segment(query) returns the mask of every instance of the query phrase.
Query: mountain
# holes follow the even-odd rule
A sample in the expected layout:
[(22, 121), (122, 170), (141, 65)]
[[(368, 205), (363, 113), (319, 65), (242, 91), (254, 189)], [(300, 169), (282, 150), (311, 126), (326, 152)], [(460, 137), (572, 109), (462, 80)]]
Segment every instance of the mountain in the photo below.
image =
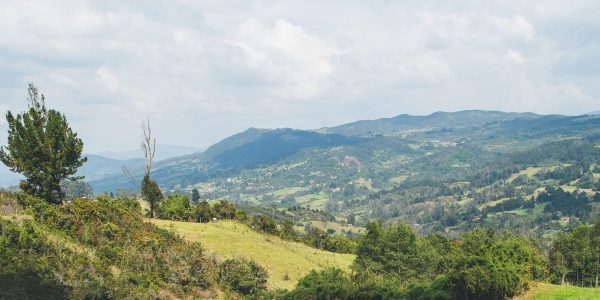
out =
[[(123, 160), (118, 160), (92, 154), (83, 154), (89, 159), (77, 171), (76, 176), (85, 176), (84, 181), (100, 180), (122, 175), (122, 165), (135, 170), (143, 168), (144, 159), (138, 158)], [(14, 185), (18, 185), (18, 183), (25, 178), (20, 174), (11, 172), (7, 167), (2, 164), (0, 167), (0, 188), (5, 188)]]
[[(600, 117), (585, 116), (538, 115), (530, 113), (510, 113), (491, 111), (462, 111), (450, 113), (439, 112), (426, 116), (401, 115), (393, 118), (362, 121), (311, 131), (288, 129), (262, 129), (252, 128), (227, 138), (208, 148), (205, 152), (176, 157), (157, 162), (153, 166), (152, 177), (165, 189), (183, 188), (201, 183), (216, 182), (242, 175), (249, 180), (265, 176), (261, 172), (271, 172), (268, 190), (293, 186), (307, 186), (305, 179), (310, 174), (324, 174), (324, 169), (331, 170), (330, 176), (340, 182), (356, 180), (362, 176), (362, 172), (375, 172), (374, 174), (389, 174), (402, 164), (428, 154), (435, 153), (445, 147), (467, 143), (471, 145), (504, 151), (514, 151), (548, 142), (600, 134)], [(95, 191), (113, 191), (117, 188), (132, 188), (131, 184), (122, 174), (90, 182)], [(296, 169), (309, 172), (297, 178), (284, 175), (278, 169), (287, 164), (302, 166)], [(384, 188), (394, 186), (389, 182), (382, 182), (377, 175), (369, 185)], [(339, 165), (355, 169), (346, 171), (339, 169)], [(314, 184), (325, 178), (311, 179)], [(142, 178), (141, 170), (133, 175)], [(340, 172), (346, 172), (341, 177)]]
[[(187, 185), (218, 176), (225, 176), (229, 174), (234, 174), (241, 169), (254, 167), (263, 164), (271, 164), (308, 148), (327, 148), (355, 143), (360, 139), (334, 134), (323, 134), (312, 131), (296, 130), (287, 128), (271, 130), (250, 128), (246, 131), (230, 137), (208, 148), (205, 152), (167, 159), (156, 163), (151, 176), (164, 185)], [(96, 180), (90, 182), (95, 191), (107, 190), (112, 191), (118, 188), (131, 188), (131, 183), (123, 176), (114, 176), (109, 178)], [(142, 178), (141, 170), (133, 176)]]
[(4, 164), (0, 164), (0, 188), (5, 188), (14, 185), (18, 185), (20, 181), (21, 180), (25, 178), (20, 174), (11, 172)]
[(359, 136), (369, 134), (383, 134), (387, 135), (418, 131), (425, 131), (442, 128), (464, 128), (496, 122), (503, 122), (519, 118), (530, 119), (540, 117), (532, 113), (517, 113), (493, 111), (469, 110), (468, 111), (450, 112), (438, 112), (425, 116), (413, 116), (405, 114), (390, 118), (383, 118), (375, 120), (363, 120), (329, 128), (320, 129), (319, 132), (340, 134), (350, 136)]
[(600, 115), (600, 110), (595, 110), (597, 111), (593, 111), (585, 114), (583, 115)]
[(85, 155), (88, 159), (86, 163), (78, 169), (77, 176), (85, 176), (85, 181), (89, 181), (102, 179), (117, 175), (121, 175), (123, 166), (134, 169), (142, 168), (145, 160), (141, 158), (135, 158), (124, 160), (118, 160), (92, 154), (87, 154)]
[(358, 140), (335, 134), (321, 134), (316, 132), (290, 129), (279, 129), (265, 132), (252, 141), (242, 143), (237, 147), (229, 149), (218, 154), (213, 157), (212, 161), (224, 167), (229, 167), (252, 166), (264, 163), (273, 163), (281, 159), (294, 154), (303, 149), (316, 147), (319, 148), (326, 148), (350, 144)]
[[(154, 158), (155, 161), (158, 161), (174, 157), (186, 155), (203, 151), (203, 148), (182, 146), (166, 144), (156, 144), (156, 154)], [(96, 155), (117, 160), (126, 160), (136, 158), (144, 158), (142, 150), (139, 148), (134, 150), (122, 151), (106, 151), (94, 154)]]

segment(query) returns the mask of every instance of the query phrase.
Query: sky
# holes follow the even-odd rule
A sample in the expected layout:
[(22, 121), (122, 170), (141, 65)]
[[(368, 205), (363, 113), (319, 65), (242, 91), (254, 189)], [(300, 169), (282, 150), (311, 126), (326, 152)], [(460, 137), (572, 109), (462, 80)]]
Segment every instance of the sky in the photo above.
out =
[[(338, 125), (358, 120), (391, 117), (402, 114), (425, 115), (438, 111), (455, 111), (476, 109), (575, 115), (598, 110), (600, 103), (600, 4), (596, 1), (469, 1), (183, 1), (86, 1), (80, 0), (0, 1), (0, 111), (18, 113), (27, 109), (27, 83), (32, 82), (46, 98), (46, 105), (65, 114), (70, 125), (84, 142), (84, 153), (137, 149), (141, 141), (141, 121), (149, 118), (153, 133), (159, 143), (205, 148), (231, 135), (252, 127), (313, 129)], [(0, 145), (6, 145), (7, 122), (0, 117)]]

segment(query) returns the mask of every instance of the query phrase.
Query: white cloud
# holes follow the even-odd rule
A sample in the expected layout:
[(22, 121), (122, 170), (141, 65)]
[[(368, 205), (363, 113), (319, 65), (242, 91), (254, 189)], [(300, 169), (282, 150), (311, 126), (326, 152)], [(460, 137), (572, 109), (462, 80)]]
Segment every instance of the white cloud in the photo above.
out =
[(513, 37), (525, 40), (532, 40), (535, 36), (536, 32), (532, 24), (527, 21), (522, 15), (516, 15), (511, 18), (505, 18), (486, 14), (485, 17), (490, 23), (495, 31), (501, 35), (508, 37)]
[(525, 59), (522, 54), (518, 52), (511, 49), (508, 49), (506, 54), (505, 57), (506, 59), (518, 64), (525, 62)]
[(112, 91), (116, 90), (120, 85), (120, 83), (119, 79), (114, 76), (105, 68), (100, 68), (96, 70), (96, 72), (101, 78), (105, 85)]
[(334, 67), (330, 60), (332, 56), (339, 55), (340, 51), (336, 46), (323, 39), (308, 34), (300, 26), (296, 26), (285, 20), (277, 20), (273, 29), (267, 28), (257, 19), (251, 18), (239, 25), (237, 38), (231, 43), (244, 49), (244, 62), (250, 67), (256, 70), (269, 82), (273, 84), (269, 90), (279, 97), (286, 98), (305, 99), (317, 96), (328, 86), (328, 76), (333, 72)]
[[(595, 99), (581, 90), (581, 88), (572, 82), (559, 85), (541, 85), (539, 94), (540, 100), (543, 105), (547, 105), (555, 109), (563, 111), (564, 113), (571, 114), (576, 113), (577, 110), (573, 109), (574, 108), (583, 109), (592, 108), (600, 99)], [(569, 103), (576, 107), (564, 107), (564, 103)]]
[[(360, 2), (285, 1), (180, 2), (148, 1), (144, 2), (52, 0), (42, 1), (0, 1), (0, 88), (1, 110), (23, 111), (27, 82), (34, 82), (47, 97), (49, 105), (64, 112), (86, 144), (86, 151), (136, 148), (139, 140), (139, 122), (149, 116), (153, 120), (159, 141), (172, 144), (207, 145), (252, 126), (316, 128), (362, 119), (394, 116), (402, 113), (427, 114), (437, 110), (492, 109), (575, 114), (595, 110), (600, 96), (598, 58), (600, 21), (594, 1), (576, 0), (569, 2), (554, 0), (543, 3), (511, 0), (502, 2)], [(0, 144), (6, 140), (6, 123), (0, 123)]]

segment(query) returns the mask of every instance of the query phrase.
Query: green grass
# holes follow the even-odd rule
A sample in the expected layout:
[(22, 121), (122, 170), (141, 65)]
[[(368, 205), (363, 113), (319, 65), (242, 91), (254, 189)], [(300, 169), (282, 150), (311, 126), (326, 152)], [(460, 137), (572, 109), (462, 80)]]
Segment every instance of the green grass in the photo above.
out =
[(311, 201), (327, 199), (328, 197), (328, 195), (327, 194), (323, 192), (319, 192), (318, 194), (309, 194), (295, 198), (297, 203), (302, 203), (300, 204), (306, 203)]
[(291, 188), (286, 188), (274, 191), (270, 193), (272, 196), (283, 198), (288, 195), (290, 195), (296, 193), (296, 192), (304, 190), (304, 188), (302, 187), (289, 187)]
[[(351, 254), (339, 254), (315, 249), (303, 244), (283, 240), (279, 238), (266, 236), (254, 231), (243, 224), (233, 221), (222, 221), (204, 224), (197, 223), (177, 222), (154, 219), (150, 221), (164, 228), (173, 228), (187, 240), (200, 242), (204, 248), (224, 259), (231, 258), (238, 255), (242, 255), (257, 262), (268, 270), (269, 275), (268, 284), (270, 288), (278, 288), (293, 289), (297, 281), (313, 269), (320, 270), (327, 266), (337, 266), (347, 271), (355, 256)], [(290, 280), (283, 280), (286, 272)]]
[(479, 209), (482, 209), (489, 206), (495, 206), (497, 204), (510, 199), (511, 198), (501, 198), (501, 199), (493, 201), (490, 201), (486, 203), (479, 206)]
[(372, 180), (371, 178), (365, 179), (366, 178), (361, 178), (353, 182), (356, 183), (359, 187), (363, 186), (366, 187), (369, 191), (373, 191), (377, 192), (379, 190), (372, 187)]
[(313, 200), (314, 201), (307, 203), (303, 203), (307, 205), (302, 205), (308, 208), (309, 206), (311, 210), (312, 209), (324, 210), (325, 208), (325, 204), (328, 200), (328, 198), (323, 198), (325, 199)]
[(529, 167), (519, 172), (512, 175), (512, 176), (506, 181), (511, 182), (519, 176), (522, 175), (533, 176), (539, 172), (542, 168), (540, 167)]
[(562, 185), (562, 186), (559, 187), (561, 188), (565, 191), (572, 191), (578, 188), (575, 186), (566, 185)]
[[(532, 211), (534, 216), (542, 212), (548, 203), (549, 202), (547, 202), (540, 204), (536, 204)], [(523, 216), (530, 216), (526, 209), (522, 208), (523, 209), (519, 209), (508, 211), (505, 212), (509, 213), (515, 213), (516, 215)]]
[(600, 299), (600, 289), (596, 288), (586, 288), (563, 285), (556, 285), (545, 283), (539, 283), (524, 295), (516, 298), (516, 300), (560, 300), (575, 299), (579, 300), (596, 299)]
[(460, 205), (465, 205), (470, 203), (473, 202), (474, 198), (470, 198), (464, 197), (462, 200), (454, 202), (457, 204)]
[(308, 221), (305, 223), (309, 223), (313, 225), (313, 226), (325, 231), (328, 229), (332, 229), (336, 231), (335, 234), (341, 234), (341, 231), (344, 230), (348, 232), (358, 233), (359, 229), (363, 229), (362, 228), (356, 227), (345, 227), (339, 224), (340, 223), (330, 222), (325, 222), (314, 220), (312, 221)]
[(407, 178), (409, 177), (404, 175), (403, 176), (399, 176), (395, 177), (389, 179), (389, 182), (396, 183), (400, 183), (402, 182)]

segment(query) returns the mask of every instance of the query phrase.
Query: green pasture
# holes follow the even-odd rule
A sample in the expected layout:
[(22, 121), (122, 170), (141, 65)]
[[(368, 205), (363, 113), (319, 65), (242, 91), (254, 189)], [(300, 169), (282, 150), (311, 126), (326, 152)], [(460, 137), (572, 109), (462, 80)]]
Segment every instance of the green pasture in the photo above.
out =
[[(179, 222), (153, 219), (149, 221), (163, 228), (172, 229), (188, 240), (199, 242), (207, 249), (209, 253), (213, 253), (222, 259), (226, 259), (241, 255), (254, 260), (267, 269), (269, 274), (268, 284), (270, 288), (279, 288), (292, 289), (298, 280), (307, 274), (312, 269), (320, 270), (328, 266), (337, 266), (349, 272), (349, 266), (353, 261), (356, 255), (348, 254), (339, 254), (315, 249), (303, 244), (284, 240), (277, 237), (264, 235), (254, 231), (245, 225), (235, 221), (220, 221), (216, 223), (197, 223)], [(286, 273), (289, 279), (285, 280)]]

